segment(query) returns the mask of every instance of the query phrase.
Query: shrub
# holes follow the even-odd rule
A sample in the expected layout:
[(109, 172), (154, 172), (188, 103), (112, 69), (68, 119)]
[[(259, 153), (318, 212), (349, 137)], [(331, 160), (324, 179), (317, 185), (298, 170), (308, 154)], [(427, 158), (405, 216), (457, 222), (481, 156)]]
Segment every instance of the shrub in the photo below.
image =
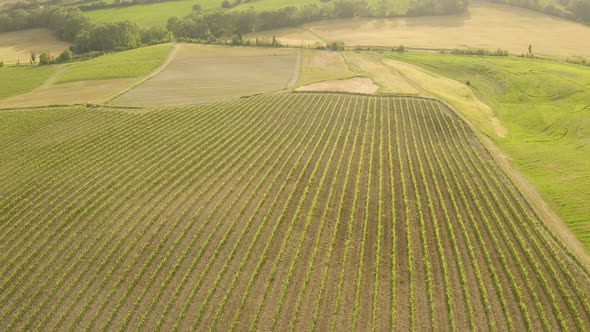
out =
[(51, 64), (51, 58), (49, 54), (45, 52), (44, 52), (40, 54), (39, 59), (39, 65), (47, 65)]

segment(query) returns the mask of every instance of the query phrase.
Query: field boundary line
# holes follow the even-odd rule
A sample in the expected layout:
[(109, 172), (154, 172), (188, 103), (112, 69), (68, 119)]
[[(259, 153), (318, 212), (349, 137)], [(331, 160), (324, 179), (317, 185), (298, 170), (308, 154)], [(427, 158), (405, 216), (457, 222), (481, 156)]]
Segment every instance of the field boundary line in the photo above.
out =
[(117, 98), (135, 88), (152, 78), (158, 74), (168, 66), (175, 57), (178, 51), (179, 47), (179, 43), (173, 43), (173, 49), (170, 53), (165, 61), (155, 70), (150, 74), (143, 78), (133, 83), (127, 88), (121, 91), (116, 93), (110, 97), (107, 98), (101, 103), (108, 104)]

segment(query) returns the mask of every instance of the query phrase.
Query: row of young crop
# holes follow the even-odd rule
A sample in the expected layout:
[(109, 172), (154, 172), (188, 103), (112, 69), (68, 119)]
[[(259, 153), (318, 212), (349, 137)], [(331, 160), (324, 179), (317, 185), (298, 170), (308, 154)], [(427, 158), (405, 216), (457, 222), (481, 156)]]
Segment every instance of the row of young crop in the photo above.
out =
[[(96, 113), (85, 114), (80, 108), (60, 115), (60, 120), (82, 117), (85, 124), (105, 120), (86, 135), (73, 137), (50, 148), (41, 155), (52, 168), (25, 163), (22, 171), (48, 180), (38, 187), (19, 190), (17, 181), (0, 184), (7, 205), (0, 227), (3, 246), (0, 303), (14, 303), (2, 308), (0, 319), (8, 330), (170, 329), (174, 330), (265, 329), (377, 329), (384, 324), (415, 329), (424, 326), (420, 315), (425, 315), (431, 328), (504, 330), (526, 328), (585, 330), (590, 320), (587, 285), (556, 245), (547, 240), (530, 207), (519, 192), (488, 159), (469, 128), (439, 102), (409, 98), (302, 94), (261, 97), (218, 105), (144, 115)], [(383, 262), (391, 263), (390, 280), (382, 279)], [(381, 303), (384, 289), (391, 293), (390, 303)], [(407, 240), (407, 246), (398, 247), (399, 236)], [(398, 270), (398, 260), (407, 260), (407, 265)], [(388, 228), (393, 242), (383, 240)], [(334, 221), (327, 213), (333, 205)], [(390, 307), (391, 315), (379, 315)], [(24, 198), (39, 197), (34, 203)]]
[[(152, 173), (153, 174), (160, 174), (161, 172), (160, 173), (156, 172), (148, 172), (148, 174)], [(104, 259), (103, 258), (103, 262), (107, 263), (106, 262), (109, 260)], [(142, 197), (140, 194), (139, 197)], [(142, 179), (145, 180), (145, 178)], [(97, 256), (96, 256), (94, 257), (99, 257)], [(131, 193), (133, 193), (132, 191)]]
[[(197, 318), (193, 320), (193, 330), (203, 318), (205, 307), (213, 295), (217, 288), (221, 279), (224, 275), (229, 265), (238, 249), (237, 245), (241, 244), (241, 237), (236, 241), (234, 241), (235, 244), (231, 254), (227, 257), (223, 257), (226, 261), (220, 265), (223, 267), (221, 272), (216, 272), (217, 276), (212, 286), (208, 287), (207, 294), (202, 302), (200, 307), (197, 312)], [(212, 256), (206, 266), (202, 271), (197, 281), (197, 284), (201, 284), (208, 272), (210, 267), (219, 257), (215, 256)], [(191, 291), (191, 295), (183, 307), (182, 312), (186, 312), (190, 307), (190, 303), (198, 291), (198, 287)], [(230, 233), (226, 233), (222, 238), (225, 239), (220, 242), (215, 250), (217, 251), (228, 237)], [(248, 205), (248, 200), (243, 206), (241, 212), (243, 213)], [(270, 167), (265, 174), (270, 174), (270, 171), (275, 167)], [(246, 226), (247, 227), (252, 223), (252, 217), (248, 222)], [(179, 326), (175, 325), (175, 330)], [(239, 218), (239, 214), (236, 219), (237, 221)], [(264, 168), (260, 168), (261, 171)], [(247, 189), (247, 185), (244, 189)]]
[[(203, 226), (209, 222), (209, 221), (202, 223), (198, 231), (191, 239), (188, 245), (186, 245), (181, 256), (177, 260), (172, 268), (167, 275), (165, 280), (161, 283), (157, 293), (152, 299), (147, 310), (146, 309), (141, 317), (138, 329), (142, 329), (147, 317), (151, 314), (155, 304), (159, 301), (164, 292), (170, 285), (172, 279), (182, 265), (185, 259), (188, 258), (189, 249), (194, 248), (197, 242), (198, 236), (201, 234)], [(177, 297), (197, 263), (202, 254), (203, 250), (202, 249), (192, 262), (189, 269), (176, 288), (173, 298)], [(172, 301), (168, 301), (163, 312), (162, 312), (161, 317), (166, 317), (174, 302)], [(166, 255), (171, 255), (177, 246), (173, 246), (169, 250)], [(206, 203), (210, 202), (215, 197), (214, 193), (207, 198)], [(290, 117), (288, 124), (293, 124), (294, 119)], [(161, 269), (159, 268), (152, 272), (154, 276)], [(271, 154), (268, 154), (265, 163), (269, 160)], [(158, 326), (163, 323), (163, 320), (158, 321)], [(249, 154), (252, 155), (258, 151), (257, 149)], [(201, 211), (197, 211), (194, 215), (199, 215)], [(187, 224), (186, 228), (190, 228), (190, 224)], [(266, 154), (266, 150), (262, 155)], [(290, 103), (286, 105), (289, 107)], [(240, 169), (239, 172), (244, 171)], [(275, 129), (281, 128), (280, 126)], [(274, 136), (274, 132), (271, 136)]]
[[(224, 165), (224, 168), (221, 169), (214, 167), (209, 170), (210, 174), (208, 175), (203, 175), (196, 177), (198, 178), (211, 180), (210, 183), (214, 183), (218, 188), (216, 191), (208, 187), (202, 187), (199, 185), (194, 186), (200, 190), (199, 194), (191, 205), (195, 206), (195, 203), (199, 202), (200, 195), (205, 194), (209, 195), (210, 199), (204, 201), (207, 202), (218, 193), (219, 188), (223, 188), (226, 182), (221, 181), (212, 181), (216, 178), (210, 178), (214, 175), (219, 175), (220, 178), (231, 178), (237, 175), (241, 167), (235, 164), (236, 161), (241, 160), (244, 155), (248, 152), (251, 152), (245, 148), (250, 142), (247, 138), (250, 136), (243, 136), (247, 139), (240, 139), (238, 137), (230, 138), (229, 142), (233, 142), (238, 145), (230, 147), (228, 151), (238, 151), (241, 153), (233, 159), (230, 154), (222, 153), (223, 158), (221, 163), (216, 162), (212, 165)], [(207, 239), (210, 240), (213, 235), (220, 228), (216, 227), (215, 231), (211, 233)], [(253, 109), (242, 109), (241, 112), (248, 113), (254, 111)], [(206, 224), (210, 223), (210, 218), (206, 218), (204, 222)], [(258, 129), (267, 128), (272, 128), (272, 126), (262, 126)], [(228, 131), (232, 132), (232, 128), (230, 125)], [(245, 134), (250, 135), (246, 130)], [(250, 153), (250, 157), (255, 154)], [(215, 224), (218, 226), (222, 224)], [(230, 171), (232, 173), (226, 173)]]
[[(493, 187), (492, 196), (497, 200), (503, 200), (508, 208), (502, 211), (509, 222), (508, 225), (512, 234), (521, 234), (516, 240), (534, 270), (537, 277), (543, 285), (543, 289), (548, 297), (562, 329), (568, 329), (562, 310), (567, 306), (567, 312), (571, 313), (577, 329), (583, 329), (584, 323), (572, 299), (572, 294), (582, 294), (581, 290), (574, 285), (563, 285), (562, 277), (557, 275), (555, 265), (561, 261), (560, 255), (555, 252), (548, 244), (545, 238), (536, 231), (537, 227), (531, 218), (532, 214), (523, 207), (522, 196), (516, 195), (513, 186), (498, 183), (500, 176), (497, 169), (493, 170), (487, 162), (483, 170), (489, 175), (488, 184)], [(508, 218), (508, 213), (521, 215), (520, 222), (516, 223), (512, 218)], [(556, 284), (560, 294), (556, 295), (550, 282)], [(569, 274), (569, 268), (564, 268), (561, 273)], [(587, 306), (582, 303), (581, 307), (587, 314)], [(547, 274), (553, 278), (547, 280)], [(481, 163), (481, 157), (477, 156), (479, 162)], [(542, 266), (538, 264), (538, 260), (542, 262)], [(465, 136), (465, 126), (462, 131)], [(562, 306), (557, 305), (562, 301)], [(567, 288), (571, 288), (568, 292)]]
[[(225, 183), (230, 179), (237, 178), (237, 183), (240, 183), (247, 173), (243, 166), (236, 163), (237, 160), (243, 159), (241, 158), (230, 158), (221, 164), (225, 165), (223, 170), (218, 170), (221, 179), (226, 179), (212, 182), (217, 186), (217, 190), (211, 190), (211, 188), (201, 188), (201, 186), (192, 186), (192, 190), (188, 190), (188, 194), (185, 190), (178, 190), (177, 195), (181, 194), (186, 197), (193, 197), (197, 188), (201, 189), (200, 193), (208, 193), (209, 197), (203, 205), (206, 205), (214, 197), (219, 198), (220, 193), (219, 192), (229, 184)], [(266, 133), (256, 133), (256, 137), (262, 138), (260, 143), (255, 145), (257, 149), (249, 149), (241, 146), (236, 149), (249, 154), (244, 159), (244, 165), (252, 165), (251, 158), (255, 156), (260, 157), (265, 156), (267, 151), (257, 151), (261, 148), (267, 146), (267, 138), (271, 137), (274, 133), (269, 135)], [(157, 251), (152, 251), (152, 255), (147, 259), (142, 267), (141, 272), (147, 269)], [(128, 286), (123, 296), (119, 300), (119, 304), (122, 304), (128, 297), (133, 288)], [(102, 329), (109, 329), (108, 325), (111, 321), (119, 306), (117, 306), (114, 311), (111, 311), (111, 316), (103, 325)], [(185, 203), (185, 202), (173, 196), (171, 202), (176, 202), (175, 205), (179, 207)], [(133, 310), (128, 312), (127, 316), (125, 318), (123, 326), (128, 325)], [(278, 127), (273, 125), (259, 127), (268, 130), (282, 128), (279, 123)], [(169, 233), (166, 233), (161, 239), (158, 249), (163, 246), (163, 244)], [(133, 287), (142, 276), (142, 274), (138, 273), (132, 283)], [(137, 308), (139, 302), (143, 296), (139, 296), (132, 307)], [(222, 196), (220, 201), (222, 202), (227, 200), (227, 196), (232, 192), (228, 190), (226, 196)], [(178, 224), (180, 222), (185, 219), (182, 218), (185, 213), (178, 218), (174, 218)], [(193, 202), (201, 202), (202, 196), (198, 195)], [(207, 224), (210, 222), (211, 218), (206, 218), (203, 224)], [(144, 287), (144, 291), (148, 289), (152, 282), (148, 282), (148, 287)], [(163, 219), (168, 221), (173, 216), (168, 216)], [(224, 173), (231, 170), (235, 174), (228, 174), (230, 175)], [(218, 224), (221, 225), (225, 219), (221, 219)], [(218, 209), (219, 204), (212, 210), (214, 211)], [(241, 142), (242, 144), (249, 141), (247, 139)], [(172, 211), (177, 211), (177, 208), (173, 208)], [(188, 204), (188, 206), (194, 205), (194, 203)], [(187, 207), (184, 211), (188, 211)], [(223, 238), (227, 240), (227, 236)], [(153, 276), (150, 280), (154, 280)], [(229, 209), (225, 211), (228, 213)], [(262, 140), (264, 137), (266, 140)]]
[(155, 172), (154, 174), (156, 174)]
[[(497, 181), (497, 177), (491, 176), (477, 171), (483, 167), (477, 167), (483, 165), (487, 170), (488, 166), (482, 159), (480, 155), (476, 154), (470, 154), (478, 159), (475, 162), (471, 160), (475, 172), (471, 173), (478, 178), (483, 179), (483, 182), (486, 186), (487, 195), (492, 196), (495, 202), (494, 205), (500, 208), (503, 216), (502, 220), (496, 216), (495, 220), (500, 229), (501, 234), (505, 239), (507, 234), (503, 229), (502, 223), (508, 223), (508, 226), (511, 227), (511, 234), (516, 234), (520, 240), (515, 241), (509, 238), (507, 240), (509, 247), (512, 246), (511, 241), (518, 243), (521, 251), (527, 256), (527, 261), (532, 264), (537, 277), (537, 282), (541, 282), (546, 291), (548, 289), (544, 274), (542, 275), (541, 269), (536, 263), (536, 257), (532, 257), (529, 253), (529, 248), (523, 243), (522, 238), (518, 230), (513, 227), (515, 224), (514, 219), (517, 213), (512, 206), (512, 201), (519, 201), (513, 197), (511, 198), (503, 197), (503, 201), (498, 197), (496, 193), (505, 191), (506, 185), (498, 186)], [(564, 329), (565, 323), (560, 313), (561, 309), (556, 306), (555, 297), (549, 296), (553, 309), (553, 313)], [(488, 199), (484, 195), (484, 201), (489, 208), (493, 208)], [(467, 160), (462, 159), (461, 164), (463, 168), (468, 165)], [(548, 324), (547, 319), (541, 316), (544, 324)], [(469, 150), (459, 148), (458, 151), (462, 153)], [(456, 121), (453, 125), (456, 131), (458, 130)], [(526, 224), (527, 220), (521, 220), (520, 224)], [(490, 181), (495, 182), (496, 186), (491, 186)], [(538, 315), (543, 315), (543, 311), (538, 311)], [(458, 142), (465, 142), (465, 139), (459, 139)], [(510, 210), (509, 212), (505, 209), (506, 205)], [(514, 254), (516, 249), (511, 248)], [(456, 141), (453, 146), (457, 147)], [(530, 285), (529, 280), (526, 285)], [(533, 298), (537, 295), (533, 293)], [(537, 304), (537, 309), (541, 309)]]

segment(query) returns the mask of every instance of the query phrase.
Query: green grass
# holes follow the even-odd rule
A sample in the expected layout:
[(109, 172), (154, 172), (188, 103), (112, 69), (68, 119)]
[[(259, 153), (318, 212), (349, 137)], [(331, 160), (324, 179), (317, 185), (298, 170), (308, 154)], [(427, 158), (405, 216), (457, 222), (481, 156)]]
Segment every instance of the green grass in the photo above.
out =
[(0, 100), (6, 99), (6, 98), (28, 92), (40, 86), (50, 77), (54, 74), (57, 68), (56, 66), (35, 66), (23, 65), (21, 66), (13, 66), (0, 68)]
[(88, 80), (101, 79), (130, 78), (143, 76), (150, 73), (163, 63), (173, 46), (170, 44), (163, 44), (126, 51), (109, 54), (85, 61), (75, 62), (67, 66), (64, 72), (57, 82), (61, 83)]
[(498, 145), (512, 158), (512, 162), (533, 184), (553, 207), (590, 253), (590, 168), (590, 67), (555, 62), (517, 58), (422, 55), (396, 55), (391, 57), (417, 65), (433, 72), (463, 82), (470, 81), (473, 89), (483, 101), (491, 105), (502, 123), (508, 130), (508, 135), (504, 138), (493, 137)]
[[(221, 9), (221, 0), (185, 0), (181, 1), (166, 2), (138, 5), (126, 7), (104, 9), (89, 11), (84, 13), (97, 23), (103, 23), (128, 20), (136, 23), (144, 27), (161, 26), (165, 26), (169, 18), (175, 16), (182, 18), (188, 15), (192, 12), (193, 5), (197, 4), (201, 5), (204, 11)], [(292, 6), (300, 7), (309, 4), (325, 5), (318, 0), (255, 0), (248, 3), (244, 3), (231, 9), (237, 11), (253, 9), (258, 10), (272, 10)], [(409, 0), (398, 1), (388, 0), (385, 7), (387, 12), (392, 12), (403, 13), (409, 6)], [(382, 0), (370, 0), (369, 4), (377, 9)]]
[(173, 16), (182, 17), (189, 15), (192, 11), (192, 6), (198, 3), (202, 5), (204, 9), (211, 8), (216, 1), (212, 0), (198, 1), (189, 1), (184, 1), (166, 2), (133, 6), (117, 8), (113, 8), (90, 11), (84, 13), (97, 23), (103, 23), (128, 20), (136, 23), (143, 27), (160, 26), (165, 26), (169, 18)]

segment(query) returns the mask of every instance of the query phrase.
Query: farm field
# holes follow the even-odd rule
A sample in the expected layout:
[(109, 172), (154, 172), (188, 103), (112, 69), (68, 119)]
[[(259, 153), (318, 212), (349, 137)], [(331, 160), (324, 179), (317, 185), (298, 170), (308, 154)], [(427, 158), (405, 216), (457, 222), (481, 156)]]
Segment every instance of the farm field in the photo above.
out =
[(24, 66), (0, 68), (0, 74), (4, 73), (13, 80), (0, 85), (7, 85), (7, 87), (0, 95), (5, 94), (7, 98), (0, 98), (0, 108), (12, 108), (37, 106), (83, 104), (89, 102), (100, 103), (112, 98), (139, 83), (149, 75), (166, 64), (165, 60), (173, 50), (174, 46), (170, 44), (164, 44), (104, 55), (93, 59), (57, 65), (43, 66)]
[[(499, 48), (507, 50), (514, 54), (526, 53), (530, 43), (536, 55), (563, 58), (577, 56), (590, 57), (590, 45), (587, 41), (587, 37), (590, 33), (590, 27), (529, 10), (505, 5), (479, 1), (471, 1), (467, 15), (406, 18), (378, 19), (331, 20), (304, 25), (299, 30), (301, 34), (299, 38), (293, 28), (284, 30), (285, 39), (299, 46), (301, 39), (310, 44), (310, 36), (316, 36), (321, 43), (340, 40), (349, 46), (384, 46), (395, 47), (402, 45), (407, 47), (432, 49), (449, 48), (484, 48), (494, 50)], [(282, 41), (284, 36), (280, 29), (269, 33)]]
[[(104, 23), (128, 20), (144, 27), (158, 26), (162, 27), (166, 26), (168, 19), (173, 16), (182, 17), (189, 15), (192, 11), (192, 7), (197, 3), (191, 0), (180, 1), (164, 2), (151, 4), (137, 5), (126, 7), (104, 9), (88, 11), (84, 13), (96, 23)], [(207, 0), (197, 2), (206, 9), (213, 8), (217, 8), (221, 2), (216, 0)]]
[(102, 108), (91, 109), (71, 107), (0, 112), (0, 323), (3, 330), (208, 330), (385, 330), (389, 329), (486, 330), (588, 330), (590, 326), (590, 277), (540, 223), (533, 209), (494, 162), (466, 123), (440, 102), (421, 98), (297, 93), (255, 97), (217, 104), (132, 112)]
[[(506, 130), (503, 137), (494, 134), (489, 127), (478, 126), (486, 134), (493, 138), (495, 142), (510, 158), (511, 163), (531, 182), (582, 243), (590, 253), (590, 192), (586, 189), (590, 184), (590, 121), (590, 67), (548, 61), (506, 58), (407, 54), (388, 56), (394, 60), (415, 65), (439, 75), (461, 82), (471, 81), (471, 87), (478, 97), (492, 107), (498, 120)], [(483, 123), (473, 116), (474, 123)]]
[(23, 66), (4, 67), (0, 68), (0, 101), (4, 99), (31, 91), (40, 86), (56, 72), (57, 67), (51, 66), (37, 66), (21, 65)]
[(297, 49), (283, 49), (244, 47), (233, 47), (187, 44), (179, 44), (178, 48), (169, 64), (159, 73), (140, 85), (116, 98), (111, 102), (116, 105), (148, 106), (157, 105), (181, 105), (213, 102), (284, 89), (291, 85), (295, 85), (300, 61)]
[(321, 51), (317, 50), (303, 49), (302, 52), (302, 65), (298, 85), (306, 85), (326, 81), (347, 79), (355, 77), (357, 75), (350, 70), (346, 61), (341, 52)]
[(31, 29), (27, 30), (12, 32), (0, 32), (0, 61), (4, 61), (4, 65), (15, 64), (19, 59), (21, 64), (29, 64), (30, 57), (33, 50), (38, 55), (43, 52), (47, 52), (55, 56), (59, 55), (62, 51), (68, 48), (69, 44), (58, 39), (53, 32), (47, 29)]
[(149, 74), (159, 67), (167, 58), (175, 46), (171, 44), (161, 44), (126, 51), (108, 54), (92, 59), (85, 61), (72, 62), (66, 65), (64, 70), (57, 79), (57, 83), (62, 83), (89, 80), (98, 80), (139, 77), (144, 76)]
[[(221, 0), (202, 0), (197, 2), (189, 0), (181, 1), (163, 2), (125, 7), (94, 10), (85, 12), (92, 20), (98, 23), (103, 23), (127, 20), (134, 22), (144, 27), (159, 26), (165, 26), (170, 17), (176, 16), (181, 18), (191, 14), (193, 5), (197, 4), (201, 5), (203, 11), (221, 10)], [(233, 7), (231, 11), (240, 11), (255, 10), (259, 11), (280, 9), (291, 6), (294, 7), (301, 7), (309, 4), (326, 5), (318, 0), (257, 0), (248, 3), (244, 2), (240, 5)], [(386, 0), (385, 11), (403, 13), (409, 7), (409, 0)], [(383, 0), (370, 0), (369, 4), (375, 7), (379, 6)]]

